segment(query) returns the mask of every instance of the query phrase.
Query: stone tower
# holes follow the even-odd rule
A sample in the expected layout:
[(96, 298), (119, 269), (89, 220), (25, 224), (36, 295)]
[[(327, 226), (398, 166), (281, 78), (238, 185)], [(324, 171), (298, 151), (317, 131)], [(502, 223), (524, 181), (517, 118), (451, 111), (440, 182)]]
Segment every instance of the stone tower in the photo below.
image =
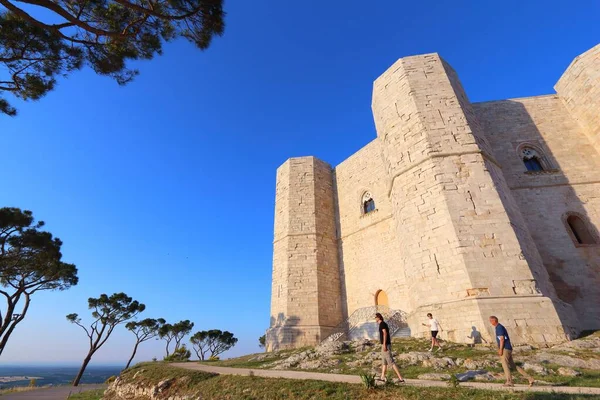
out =
[(267, 351), (317, 344), (332, 332), (342, 319), (342, 309), (340, 289), (340, 276), (336, 233), (333, 170), (328, 164), (313, 157), (291, 158), (277, 170), (271, 312), (271, 324), (266, 336)]
[(574, 60), (554, 87), (574, 119), (578, 121), (588, 136), (593, 146), (600, 152), (600, 45), (598, 45), (577, 57)]
[[(459, 340), (470, 333), (470, 324), (485, 326), (489, 315), (496, 314), (500, 319), (517, 318), (518, 322), (512, 333), (517, 341), (559, 341), (565, 338), (565, 328), (577, 326), (577, 322), (571, 320), (570, 307), (557, 300), (540, 256), (503, 176), (502, 171), (455, 73), (436, 53), (400, 59), (375, 81), (372, 106), (383, 158), (389, 177), (389, 191), (402, 252), (407, 255), (406, 276), (412, 318), (420, 318), (427, 312), (432, 312), (453, 328), (449, 340)], [(411, 326), (418, 325), (417, 321), (409, 321)]]

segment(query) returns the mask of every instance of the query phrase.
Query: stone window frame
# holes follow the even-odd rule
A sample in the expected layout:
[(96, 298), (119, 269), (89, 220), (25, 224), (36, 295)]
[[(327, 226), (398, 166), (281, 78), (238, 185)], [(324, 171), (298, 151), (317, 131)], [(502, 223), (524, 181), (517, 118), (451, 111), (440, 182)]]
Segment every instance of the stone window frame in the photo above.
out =
[[(569, 212), (564, 213), (561, 219), (567, 233), (571, 239), (575, 247), (595, 247), (600, 246), (600, 237), (595, 227), (591, 222), (588, 217), (582, 214), (577, 212), (573, 212), (569, 211)], [(568, 218), (572, 216), (578, 217), (585, 225), (589, 233), (592, 237), (596, 243), (588, 244), (580, 243), (574, 233), (569, 223), (568, 222)]]
[[(373, 194), (372, 196), (372, 191), (368, 190), (363, 190), (361, 195), (360, 198), (360, 212), (361, 216), (365, 216), (374, 214), (378, 211), (377, 206), (377, 202), (376, 204)], [(365, 209), (365, 203), (370, 200), (373, 201), (374, 205), (374, 209), (370, 211), (367, 212)]]
[[(520, 142), (516, 147), (516, 153), (521, 163), (525, 168), (524, 174), (535, 175), (553, 173), (560, 171), (548, 156), (546, 151), (544, 151), (540, 143), (536, 143), (531, 141), (526, 141), (524, 142)], [(543, 169), (542, 171), (533, 171), (527, 170), (524, 162), (524, 158), (522, 153), (525, 148), (530, 148), (536, 152), (536, 157), (540, 164)]]

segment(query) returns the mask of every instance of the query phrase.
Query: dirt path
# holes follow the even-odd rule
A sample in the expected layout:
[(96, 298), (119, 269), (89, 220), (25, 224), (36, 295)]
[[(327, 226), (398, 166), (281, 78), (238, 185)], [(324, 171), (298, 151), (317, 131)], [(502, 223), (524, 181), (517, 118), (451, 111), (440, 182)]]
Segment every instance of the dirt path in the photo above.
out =
[[(194, 363), (175, 363), (171, 365), (176, 367), (213, 373), (224, 375), (238, 375), (247, 376), (251, 375), (270, 378), (303, 379), (307, 379), (357, 384), (361, 383), (360, 377), (355, 375), (332, 374), (283, 370), (276, 370), (254, 369), (222, 367), (213, 366)], [(600, 388), (559, 386), (539, 386), (529, 387), (526, 385), (517, 385), (511, 388), (504, 387), (500, 384), (494, 383), (472, 382), (463, 382), (459, 386), (477, 389), (508, 391), (539, 392), (549, 392), (575, 394), (589, 394), (600, 395)], [(447, 387), (446, 382), (414, 379), (407, 379), (405, 384), (413, 386), (438, 387)]]
[(23, 392), (11, 393), (0, 395), (0, 400), (66, 400), (71, 395), (86, 391), (98, 389), (104, 389), (108, 386), (104, 384), (87, 384), (85, 385), (81, 385), (77, 387), (65, 386), (49, 388), (44, 388)]

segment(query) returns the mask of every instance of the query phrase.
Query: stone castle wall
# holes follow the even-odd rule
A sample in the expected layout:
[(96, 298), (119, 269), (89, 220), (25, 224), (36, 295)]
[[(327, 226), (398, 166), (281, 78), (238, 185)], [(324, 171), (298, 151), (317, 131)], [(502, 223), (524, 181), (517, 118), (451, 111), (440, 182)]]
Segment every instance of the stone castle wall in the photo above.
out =
[[(512, 193), (520, 208), (559, 298), (573, 306), (584, 329), (597, 328), (600, 320), (600, 310), (593, 304), (600, 304), (600, 276), (597, 271), (600, 264), (600, 246), (576, 245), (565, 224), (564, 217), (569, 212), (577, 213), (590, 222), (590, 227), (596, 235), (600, 222), (600, 153), (591, 145), (588, 137), (577, 121), (572, 118), (558, 95), (543, 96), (474, 104), (476, 112), (494, 149), (495, 155), (503, 167), (503, 172)], [(555, 172), (528, 174), (517, 153), (518, 147), (524, 144), (532, 144), (543, 150)]]
[[(426, 329), (420, 325), (426, 312), (433, 312), (442, 323), (450, 340), (466, 342), (474, 328), (491, 338), (487, 317), (493, 313), (510, 329), (514, 342), (559, 342), (583, 329), (600, 329), (600, 245), (579, 245), (565, 222), (568, 215), (580, 216), (600, 244), (600, 154), (597, 146), (600, 129), (599, 109), (587, 106), (600, 104), (600, 45), (574, 60), (557, 85), (557, 95), (471, 104), (454, 70), (436, 54), (401, 58), (374, 82), (373, 107), (377, 138), (334, 169), (311, 157), (291, 159), (278, 169), (273, 275), (272, 323), (267, 335), (270, 349), (319, 343), (341, 321), (357, 309), (374, 305), (377, 292), (386, 291), (390, 308), (405, 311), (413, 335), (426, 335)], [(520, 153), (524, 146), (533, 146), (543, 160), (545, 172), (527, 172)], [(365, 214), (361, 201), (367, 191), (375, 201), (376, 210)]]
[[(386, 175), (379, 141), (375, 140), (335, 168), (335, 174), (337, 191), (340, 253), (340, 266), (344, 277), (342, 285), (348, 316), (359, 308), (375, 305), (375, 297), (378, 290), (384, 290), (391, 301), (390, 307), (394, 309), (402, 309), (407, 301), (404, 265), (399, 241), (397, 241), (391, 203), (387, 195), (388, 188), (386, 179), (381, 179)], [(375, 211), (363, 214), (361, 199), (365, 192), (371, 193), (375, 202)]]

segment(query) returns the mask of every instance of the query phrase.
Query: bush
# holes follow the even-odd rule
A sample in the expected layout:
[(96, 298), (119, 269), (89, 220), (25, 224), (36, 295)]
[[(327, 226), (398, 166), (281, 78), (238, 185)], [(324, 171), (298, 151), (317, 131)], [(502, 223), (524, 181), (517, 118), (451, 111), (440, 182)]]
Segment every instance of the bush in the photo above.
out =
[(37, 382), (36, 379), (30, 379), (29, 386), (29, 387), (33, 387), (37, 386)]
[(164, 361), (175, 362), (180, 362), (187, 361), (190, 359), (191, 355), (191, 351), (187, 349), (185, 345), (183, 345), (176, 350), (170, 355), (164, 358)]
[(208, 360), (209, 361), (218, 361), (221, 359), (217, 356), (211, 355)]
[(460, 382), (458, 378), (453, 374), (451, 374), (451, 378), (447, 381), (447, 385), (454, 388), (458, 388), (460, 384)]
[(376, 385), (375, 384), (375, 374), (367, 373), (362, 373), (358, 376), (360, 376), (363, 386), (368, 389), (374, 389)]
[(113, 383), (116, 379), (117, 377), (113, 375), (114, 376), (110, 376), (105, 382), (105, 384), (109, 385), (109, 384)]

